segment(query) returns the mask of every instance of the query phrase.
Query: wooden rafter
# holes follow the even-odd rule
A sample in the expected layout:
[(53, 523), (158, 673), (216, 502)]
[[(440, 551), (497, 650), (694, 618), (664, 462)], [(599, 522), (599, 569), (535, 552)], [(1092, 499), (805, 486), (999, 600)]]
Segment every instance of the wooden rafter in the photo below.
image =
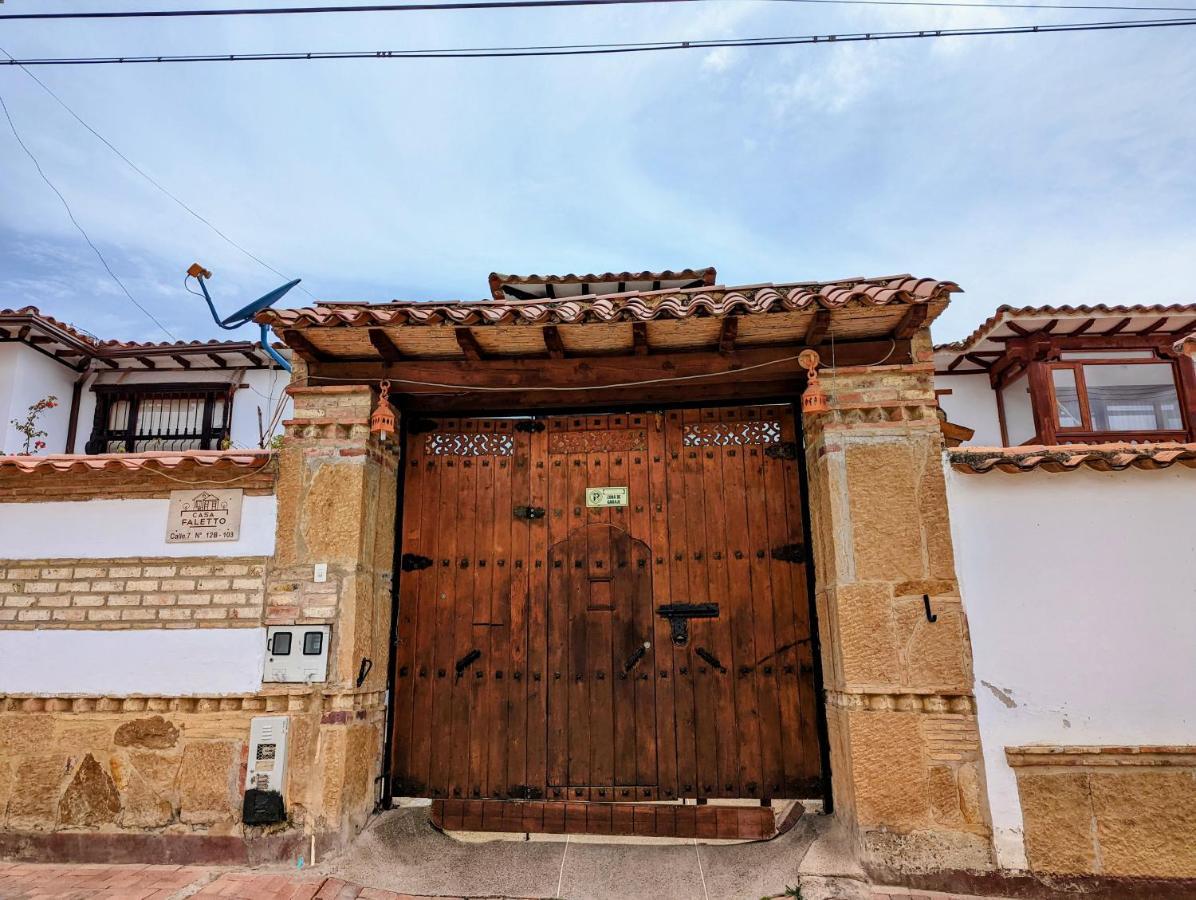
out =
[(722, 321), (718, 343), (718, 352), (722, 355), (726, 356), (735, 352), (735, 344), (738, 333), (738, 317), (732, 316), (727, 316)]
[(927, 318), (928, 310), (926, 304), (916, 304), (910, 306), (898, 324), (893, 331), (893, 337), (900, 339), (907, 339), (913, 336), (923, 324)]
[(467, 327), (456, 327), (455, 332), (457, 343), (467, 359), (474, 361), (480, 360), (484, 357), (484, 353), (471, 329)]
[(828, 332), (832, 314), (826, 309), (819, 309), (815, 313), (804, 338), (804, 343), (810, 347), (816, 347), (820, 345)]
[(251, 363), (257, 365), (261, 365), (261, 360), (254, 352), (240, 351), (240, 355), (244, 357)]
[(177, 363), (184, 369), (191, 369), (191, 362), (181, 355), (173, 354), (169, 357)]
[(219, 368), (227, 368), (227, 361), (221, 356), (215, 353), (206, 353), (207, 357)]
[(1067, 336), (1075, 336), (1080, 335), (1087, 331), (1095, 324), (1095, 318), (1087, 318), (1079, 326), (1070, 332), (1069, 332)]
[(992, 361), (986, 357), (974, 352), (966, 354), (965, 355), (967, 359), (986, 371), (992, 368)]
[(556, 299), (555, 285), (549, 282), (544, 285), (545, 297), (549, 299)]
[(557, 359), (562, 359), (565, 355), (565, 350), (557, 326), (550, 325), (544, 327), (542, 331), (544, 343), (550, 358)]
[(303, 359), (310, 362), (321, 362), (327, 359), (326, 355), (311, 343), (306, 336), (297, 330), (288, 330), (283, 332), (282, 336), (284, 343)]
[(632, 324), (633, 344), (635, 354), (641, 356), (649, 354), (650, 348), (648, 341), (647, 326), (646, 322), (635, 322)]
[(1028, 336), (1033, 333), (1019, 324), (1013, 321), (1006, 321), (1005, 324), (1016, 334), (1020, 336)]
[(1131, 317), (1125, 317), (1109, 329), (1101, 333), (1101, 336), (1111, 336), (1117, 334), (1126, 328), (1132, 321)]
[(135, 359), (148, 369), (155, 369), (156, 365), (154, 361), (145, 356), (136, 356)]
[(1147, 327), (1137, 332), (1138, 335), (1147, 335), (1152, 333), (1163, 327), (1168, 320), (1168, 317), (1162, 317)]
[(402, 359), (402, 353), (382, 328), (369, 328), (368, 333), (369, 341), (385, 362), (396, 362)]

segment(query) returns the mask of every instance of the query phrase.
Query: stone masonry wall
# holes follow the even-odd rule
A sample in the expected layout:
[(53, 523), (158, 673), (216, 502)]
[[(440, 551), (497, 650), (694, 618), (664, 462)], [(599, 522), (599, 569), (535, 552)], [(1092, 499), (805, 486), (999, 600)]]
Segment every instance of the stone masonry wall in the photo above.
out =
[(0, 629), (68, 628), (79, 629), (184, 628), (201, 627), (257, 627), (262, 624), (265, 575), (268, 560), (264, 557), (156, 558), (132, 557), (103, 559), (0, 560)]
[[(972, 688), (971, 646), (954, 567), (941, 456), (943, 443), (934, 398), (928, 336), (924, 330), (914, 341), (916, 363), (823, 372), (831, 411), (804, 417), (810, 512), (815, 554), (816, 600), (822, 649), (833, 787), (837, 814), (853, 833), (865, 865), (875, 873), (953, 869), (990, 869), (993, 865), (984, 776)], [(934, 622), (926, 614), (923, 597), (929, 597)]]

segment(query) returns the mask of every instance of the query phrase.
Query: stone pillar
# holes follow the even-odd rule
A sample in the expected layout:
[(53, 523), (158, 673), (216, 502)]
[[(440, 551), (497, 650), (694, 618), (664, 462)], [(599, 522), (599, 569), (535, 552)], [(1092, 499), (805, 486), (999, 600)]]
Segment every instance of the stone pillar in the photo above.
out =
[[(815, 561), (816, 587), (836, 814), (855, 839), (863, 863), (872, 875), (934, 869), (990, 869), (993, 865), (987, 800), (975, 710), (970, 640), (954, 567), (928, 332), (924, 331), (914, 339), (915, 364), (842, 369), (822, 375), (832, 410), (806, 417), (804, 424)], [(928, 621), (923, 596), (928, 596), (935, 621)]]
[[(278, 474), (276, 554), (267, 579), (267, 624), (327, 624), (332, 626), (328, 682), (313, 687), (315, 716), (293, 719), (288, 804), (294, 819), (310, 831), (342, 843), (360, 828), (375, 802), (375, 780), (381, 770), (395, 528), (397, 446), (381, 442), (368, 431), (374, 391), (366, 384), (322, 387), (290, 387), (295, 406), (293, 419), (287, 421)], [(326, 581), (315, 582), (315, 565), (327, 565)], [(364, 659), (373, 664), (359, 686)]]

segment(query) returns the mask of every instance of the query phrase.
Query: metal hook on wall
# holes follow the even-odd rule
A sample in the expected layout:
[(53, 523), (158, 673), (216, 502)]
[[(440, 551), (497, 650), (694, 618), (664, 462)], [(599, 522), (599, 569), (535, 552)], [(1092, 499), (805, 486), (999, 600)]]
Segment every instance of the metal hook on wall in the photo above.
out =
[(923, 598), (925, 615), (928, 622), (933, 623), (937, 621), (938, 616), (931, 611), (930, 599), (928, 595), (924, 593)]

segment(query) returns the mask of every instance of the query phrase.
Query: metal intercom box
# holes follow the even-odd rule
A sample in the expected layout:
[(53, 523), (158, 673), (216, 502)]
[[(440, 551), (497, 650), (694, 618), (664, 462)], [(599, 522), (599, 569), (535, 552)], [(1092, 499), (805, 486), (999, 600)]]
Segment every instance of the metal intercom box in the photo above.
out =
[(255, 716), (251, 721), (249, 756), (246, 783), (247, 789), (282, 793), (284, 786), (289, 728), (289, 716)]
[(268, 682), (297, 683), (326, 682), (327, 675), (330, 634), (330, 625), (297, 625), (292, 626), (272, 626), (267, 629), (267, 649), (263, 681)]

